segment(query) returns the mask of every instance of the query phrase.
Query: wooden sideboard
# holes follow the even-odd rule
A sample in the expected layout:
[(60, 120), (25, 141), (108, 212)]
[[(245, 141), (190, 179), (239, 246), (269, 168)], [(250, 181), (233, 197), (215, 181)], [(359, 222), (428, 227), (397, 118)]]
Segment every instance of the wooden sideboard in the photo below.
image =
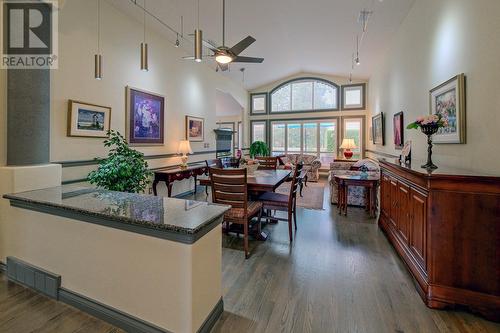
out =
[(412, 166), (402, 166), (397, 163), (382, 159), (380, 163), (381, 169), (381, 208), (379, 224), (397, 251), (408, 267), (416, 282), (417, 289), (426, 305), (432, 308), (443, 308), (461, 305), (494, 321), (500, 321), (500, 177), (480, 176), (466, 171), (440, 168), (430, 174), (417, 163)]

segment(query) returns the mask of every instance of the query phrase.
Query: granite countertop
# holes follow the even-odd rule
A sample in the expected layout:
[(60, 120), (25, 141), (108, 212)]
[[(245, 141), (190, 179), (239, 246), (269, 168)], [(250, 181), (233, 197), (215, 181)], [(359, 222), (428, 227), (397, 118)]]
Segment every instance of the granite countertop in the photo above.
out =
[(9, 199), (12, 206), (39, 211), (46, 213), (75, 219), (148, 235), (186, 243), (193, 243), (217, 225), (219, 219), (230, 207), (210, 203), (147, 195), (111, 191), (82, 186), (68, 185), (50, 188), (4, 195), (4, 198)]

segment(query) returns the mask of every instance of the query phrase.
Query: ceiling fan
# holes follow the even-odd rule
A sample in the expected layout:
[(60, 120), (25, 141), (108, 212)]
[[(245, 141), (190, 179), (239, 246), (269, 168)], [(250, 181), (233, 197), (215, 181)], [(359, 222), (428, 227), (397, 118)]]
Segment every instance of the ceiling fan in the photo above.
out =
[[(225, 71), (229, 69), (229, 63), (237, 62), (240, 63), (262, 63), (264, 60), (264, 58), (251, 57), (240, 56), (238, 55), (247, 48), (257, 40), (251, 36), (248, 36), (229, 49), (225, 44), (225, 0), (223, 0), (222, 13), (222, 46), (216, 46), (212, 41), (203, 40), (204, 46), (211, 50), (214, 54), (211, 56), (216, 58), (215, 59), (217, 63), (217, 70)], [(185, 59), (193, 59), (193, 57), (185, 57)]]

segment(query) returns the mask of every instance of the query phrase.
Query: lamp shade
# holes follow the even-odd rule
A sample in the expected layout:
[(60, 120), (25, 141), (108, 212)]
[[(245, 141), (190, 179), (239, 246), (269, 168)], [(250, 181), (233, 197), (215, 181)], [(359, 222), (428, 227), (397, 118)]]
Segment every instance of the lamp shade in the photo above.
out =
[(354, 141), (354, 139), (343, 139), (342, 143), (340, 147), (342, 149), (356, 149), (357, 147)]
[(183, 140), (179, 142), (178, 153), (184, 154), (184, 155), (188, 154), (192, 154), (193, 153), (191, 148), (190, 143), (188, 140)]

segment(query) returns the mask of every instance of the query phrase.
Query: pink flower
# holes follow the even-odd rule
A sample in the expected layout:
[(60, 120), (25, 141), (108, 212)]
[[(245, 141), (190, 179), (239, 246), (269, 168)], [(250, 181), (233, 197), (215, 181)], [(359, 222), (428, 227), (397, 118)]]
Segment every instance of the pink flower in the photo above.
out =
[(420, 122), (424, 121), (424, 117), (420, 116), (416, 118), (418, 119), (415, 121)]

